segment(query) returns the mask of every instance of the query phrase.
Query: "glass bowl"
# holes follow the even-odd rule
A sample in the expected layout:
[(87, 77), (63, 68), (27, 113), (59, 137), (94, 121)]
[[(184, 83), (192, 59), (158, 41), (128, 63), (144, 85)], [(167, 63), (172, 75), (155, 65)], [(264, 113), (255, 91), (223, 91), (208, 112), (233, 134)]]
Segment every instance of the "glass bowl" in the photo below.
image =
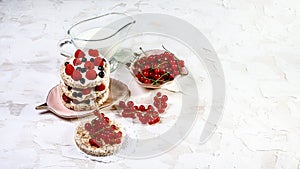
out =
[(131, 74), (139, 85), (145, 88), (151, 88), (153, 89), (160, 88), (165, 85), (173, 82), (176, 78), (189, 74), (184, 64), (184, 61), (180, 59), (171, 52), (167, 50), (156, 49), (144, 51), (140, 48), (142, 52), (139, 54), (135, 53), (135, 59), (131, 62), (126, 64)]

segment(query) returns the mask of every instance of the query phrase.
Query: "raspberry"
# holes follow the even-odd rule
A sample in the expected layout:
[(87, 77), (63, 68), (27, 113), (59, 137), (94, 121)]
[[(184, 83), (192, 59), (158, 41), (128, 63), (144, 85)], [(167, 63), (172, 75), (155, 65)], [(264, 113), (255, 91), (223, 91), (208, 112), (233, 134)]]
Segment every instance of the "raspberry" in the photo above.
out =
[(82, 94), (86, 95), (90, 93), (91, 92), (91, 88), (87, 88), (82, 90)]
[(74, 68), (71, 64), (67, 64), (65, 68), (65, 73), (68, 75), (72, 75), (74, 70)]
[(74, 66), (80, 65), (82, 62), (79, 60), (81, 59), (75, 58), (73, 61)]
[(94, 69), (94, 65), (91, 61), (87, 61), (86, 63), (85, 61), (84, 67), (87, 69)]
[(83, 51), (79, 49), (75, 52), (75, 58), (83, 58), (85, 55)]
[(97, 76), (97, 75), (96, 71), (92, 69), (93, 70), (88, 70), (86, 73), (86, 78), (90, 80), (94, 80)]
[(100, 85), (95, 87), (95, 90), (98, 91), (103, 91), (105, 89), (105, 85), (103, 84)]
[(63, 93), (62, 98), (66, 103), (70, 103), (71, 101), (71, 99), (64, 94)]
[(102, 58), (100, 57), (98, 57), (94, 59), (94, 65), (97, 66), (103, 66), (104, 64), (104, 62)]
[(89, 49), (88, 53), (89, 53), (90, 56), (97, 57), (99, 56), (98, 50)]
[(74, 70), (71, 76), (73, 80), (77, 81), (81, 79), (82, 77), (82, 76), (80, 72), (81, 71), (75, 70)]

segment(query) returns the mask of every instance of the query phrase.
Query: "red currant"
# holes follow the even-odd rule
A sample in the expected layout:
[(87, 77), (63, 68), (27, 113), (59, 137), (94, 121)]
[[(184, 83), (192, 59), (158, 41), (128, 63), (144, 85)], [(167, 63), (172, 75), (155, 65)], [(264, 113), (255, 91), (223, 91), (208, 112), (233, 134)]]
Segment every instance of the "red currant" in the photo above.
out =
[(156, 80), (160, 78), (160, 74), (154, 74), (154, 76), (153, 76), (155, 80)]
[[(168, 99), (169, 98), (165, 95), (162, 96), (162, 101), (166, 102)], [(158, 97), (160, 97), (159, 95)]]
[(155, 70), (154, 68), (154, 73), (157, 74), (161, 71), (157, 68)]
[(121, 108), (125, 108), (126, 106), (124, 101), (120, 101), (119, 104), (120, 109)]
[(184, 67), (184, 61), (182, 60), (181, 59), (178, 63), (180, 67)]
[(146, 77), (150, 76), (149, 75), (149, 73), (148, 68), (147, 70), (143, 70), (143, 75)]
[(127, 104), (128, 107), (133, 107), (134, 105), (133, 101), (128, 101)]
[(145, 111), (146, 110), (144, 105), (140, 105), (139, 108), (140, 111)]

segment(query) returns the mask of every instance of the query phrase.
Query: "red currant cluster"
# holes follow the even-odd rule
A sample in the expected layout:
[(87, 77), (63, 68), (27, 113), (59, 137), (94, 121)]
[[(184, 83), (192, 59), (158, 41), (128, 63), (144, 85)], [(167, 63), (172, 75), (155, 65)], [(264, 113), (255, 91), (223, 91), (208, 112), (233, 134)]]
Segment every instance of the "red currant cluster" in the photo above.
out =
[(168, 51), (165, 51), (160, 54), (154, 55), (145, 56), (140, 58), (136, 61), (134, 62), (132, 67), (132, 71), (137, 79), (140, 83), (149, 85), (158, 86), (170, 81), (174, 80), (175, 77), (181, 74), (181, 70), (184, 66), (184, 61), (177, 58), (176, 58), (174, 54)]
[(161, 113), (165, 112), (165, 110), (167, 107), (167, 103), (168, 97), (165, 95), (161, 95), (161, 94), (159, 91), (156, 96), (154, 98), (154, 103), (153, 103), (155, 107), (156, 107), (158, 112)]
[(115, 144), (120, 144), (121, 142), (122, 137), (122, 133), (116, 125), (112, 124), (111, 123), (109, 118), (107, 117), (102, 113), (101, 114), (97, 111), (93, 111), (94, 115), (98, 117), (94, 119), (89, 123), (89, 122), (85, 124), (85, 128), (89, 133), (91, 137), (91, 138), (89, 141), (90, 145), (98, 148), (101, 147), (106, 144), (114, 145)]
[(138, 106), (133, 104), (135, 103), (132, 101), (128, 101), (126, 104), (124, 101), (120, 101), (119, 104), (119, 106), (122, 110), (122, 116), (126, 118), (134, 118), (138, 117), (139, 121), (143, 124), (149, 123), (147, 124), (151, 125), (157, 123), (160, 121), (159, 113), (164, 113), (167, 106), (167, 102), (168, 98), (166, 95), (162, 95), (159, 91), (154, 98), (154, 104), (153, 102), (154, 108), (152, 105), (148, 105), (147, 108), (143, 105)]

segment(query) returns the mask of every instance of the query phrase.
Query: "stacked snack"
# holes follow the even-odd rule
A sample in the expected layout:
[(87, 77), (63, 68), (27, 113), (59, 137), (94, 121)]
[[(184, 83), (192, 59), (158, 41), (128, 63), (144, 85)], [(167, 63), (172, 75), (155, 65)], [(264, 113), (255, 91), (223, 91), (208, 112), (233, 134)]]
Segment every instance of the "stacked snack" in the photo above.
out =
[(81, 50), (76, 50), (74, 57), (68, 58), (65, 62), (61, 67), (60, 73), (62, 81), (60, 85), (63, 103), (67, 108), (78, 111), (85, 110), (90, 110), (94, 109), (98, 106), (100, 106), (107, 100), (109, 95), (110, 73), (110, 66), (106, 59), (100, 56), (97, 50), (90, 49), (85, 53)]

